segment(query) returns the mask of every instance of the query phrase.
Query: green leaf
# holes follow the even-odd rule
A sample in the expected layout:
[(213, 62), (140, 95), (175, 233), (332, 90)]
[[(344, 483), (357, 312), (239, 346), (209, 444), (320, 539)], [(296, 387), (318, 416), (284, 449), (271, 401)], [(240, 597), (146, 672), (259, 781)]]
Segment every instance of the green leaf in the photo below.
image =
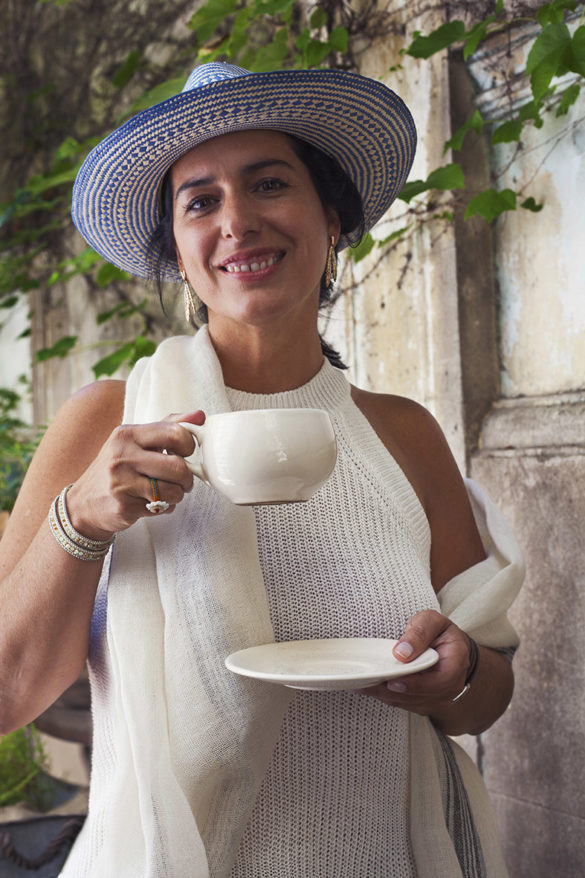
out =
[(19, 299), (19, 295), (14, 295), (6, 297), (0, 300), (0, 308), (5, 309), (11, 308), (18, 303)]
[(130, 359), (130, 365), (134, 365), (140, 358), (150, 356), (156, 351), (156, 345), (152, 340), (144, 338), (143, 336), (138, 336), (134, 342), (134, 351), (132, 356)]
[(466, 120), (460, 128), (455, 133), (451, 139), (445, 143), (444, 152), (450, 149), (457, 151), (461, 150), (466, 133), (471, 130), (478, 134), (482, 132), (484, 122), (480, 112), (477, 108), (472, 117)]
[(298, 35), (295, 40), (295, 45), (301, 52), (305, 52), (308, 45), (310, 41), (311, 37), (310, 29), (305, 27)]
[(318, 40), (311, 39), (307, 46), (305, 54), (305, 65), (309, 68), (319, 66), (321, 63), (327, 56), (331, 50), (329, 43), (324, 43)]
[(152, 355), (156, 349), (156, 344), (151, 340), (139, 335), (136, 339), (123, 345), (111, 354), (101, 360), (92, 367), (96, 379), (102, 375), (113, 375), (120, 367), (126, 363), (132, 367), (140, 358)]
[(563, 23), (558, 22), (546, 26), (535, 41), (528, 55), (526, 66), (526, 72), (530, 77), (532, 91), (535, 101), (539, 101), (547, 91), (554, 76), (557, 75), (562, 66), (564, 57), (571, 53), (571, 36), (567, 26)]
[(574, 83), (566, 89), (562, 95), (560, 103), (556, 111), (556, 116), (559, 117), (563, 115), (566, 115), (570, 107), (575, 103), (579, 96), (580, 92), (580, 84)]
[(66, 159), (71, 159), (78, 155), (83, 146), (73, 137), (67, 137), (56, 150), (54, 158), (56, 163)]
[(581, 25), (573, 34), (571, 42), (571, 52), (570, 57), (567, 61), (567, 65), (570, 70), (579, 74), (585, 77), (585, 26)]
[(295, 0), (268, 0), (268, 2), (263, 2), (257, 3), (254, 9), (254, 14), (271, 16), (275, 16), (279, 15), (284, 16), (290, 12), (294, 4)]
[(255, 72), (260, 72), (269, 71), (281, 68), (285, 57), (288, 51), (288, 29), (284, 27), (278, 31), (270, 44), (261, 47), (254, 55), (253, 63), (249, 64), (249, 69)]
[(433, 171), (427, 179), (427, 188), (443, 190), (461, 189), (465, 187), (464, 175), (460, 164), (456, 163), (451, 163)]
[(77, 336), (66, 336), (62, 338), (51, 347), (38, 350), (35, 356), (36, 362), (42, 362), (50, 359), (56, 357), (64, 358), (77, 342)]
[(455, 20), (454, 21), (445, 23), (427, 36), (417, 35), (412, 43), (406, 48), (405, 53), (413, 57), (426, 59), (456, 42), (463, 40), (465, 33), (465, 26), (463, 21)]
[(409, 203), (415, 196), (431, 189), (447, 190), (464, 188), (465, 185), (463, 172), (461, 166), (457, 163), (450, 163), (431, 172), (426, 181), (418, 180), (407, 182), (402, 189), (398, 196), (399, 199)]
[(318, 29), (323, 26), (326, 20), (326, 14), (322, 7), (317, 6), (312, 13), (309, 20), (311, 28)]
[(121, 302), (108, 311), (99, 313), (96, 318), (97, 325), (102, 325), (110, 320), (116, 315), (123, 319), (125, 319), (143, 310), (147, 303), (147, 299), (143, 299), (139, 304), (133, 305), (127, 302)]
[(109, 376), (115, 373), (125, 362), (129, 361), (133, 354), (135, 347), (133, 341), (125, 344), (109, 355), (97, 362), (92, 368), (92, 370), (96, 379), (103, 375)]
[(499, 126), (494, 132), (492, 136), (492, 144), (506, 143), (508, 142), (519, 141), (523, 127), (523, 123), (518, 120), (510, 120)]
[(505, 189), (500, 191), (489, 189), (480, 193), (470, 200), (465, 211), (464, 219), (466, 220), (475, 215), (480, 214), (489, 222), (493, 221), (505, 211), (516, 209), (516, 193), (509, 189)]
[(141, 96), (132, 106), (131, 112), (134, 113), (152, 106), (175, 95), (182, 90), (185, 82), (185, 77), (181, 77), (168, 80), (151, 89)]
[(413, 181), (408, 181), (403, 187), (397, 197), (399, 199), (408, 203), (416, 196), (428, 190), (428, 186), (426, 181), (418, 180)]
[(347, 51), (349, 39), (349, 35), (347, 29), (343, 26), (339, 26), (333, 30), (329, 36), (328, 43), (333, 50), (343, 54)]
[(567, 9), (574, 10), (576, 5), (575, 0), (554, 0), (554, 2), (542, 5), (537, 11), (537, 20), (543, 29), (546, 25), (562, 21), (564, 11)]
[(523, 208), (533, 212), (539, 212), (543, 209), (544, 205), (536, 203), (534, 197), (528, 197), (520, 206)]
[(142, 56), (140, 50), (134, 48), (127, 56), (112, 78), (112, 83), (116, 88), (121, 89), (132, 77), (138, 68), (140, 64)]
[(357, 263), (364, 259), (371, 251), (375, 245), (375, 241), (371, 234), (367, 233), (357, 245), (350, 248), (349, 253), (350, 258), (356, 263)]
[(480, 41), (484, 39), (487, 33), (488, 21), (486, 20), (475, 25), (466, 35), (463, 54), (464, 60), (467, 60), (475, 51)]
[(33, 195), (37, 195), (46, 191), (46, 190), (55, 188), (66, 183), (72, 183), (82, 162), (78, 162), (75, 166), (55, 174), (39, 175), (34, 176), (27, 182), (26, 187), (27, 191)]
[(390, 235), (385, 238), (378, 241), (378, 247), (383, 247), (387, 245), (393, 241), (403, 237), (406, 233), (412, 226), (412, 223), (394, 231)]
[(540, 120), (540, 111), (542, 106), (541, 102), (537, 102), (533, 100), (519, 109), (519, 121)]
[(225, 21), (226, 17), (236, 11), (237, 0), (210, 0), (197, 10), (188, 23), (188, 27), (196, 32), (197, 39), (199, 44), (204, 43), (212, 37), (216, 31)]
[(130, 279), (129, 273), (109, 263), (104, 263), (97, 272), (96, 279), (98, 286), (102, 289), (106, 288), (112, 281), (117, 280), (126, 281)]

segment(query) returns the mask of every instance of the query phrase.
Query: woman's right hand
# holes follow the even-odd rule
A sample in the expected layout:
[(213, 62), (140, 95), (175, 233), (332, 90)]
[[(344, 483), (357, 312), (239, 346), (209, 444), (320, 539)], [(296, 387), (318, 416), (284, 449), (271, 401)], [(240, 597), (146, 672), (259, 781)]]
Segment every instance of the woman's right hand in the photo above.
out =
[(205, 419), (204, 413), (200, 410), (187, 414), (173, 414), (159, 422), (136, 425), (123, 425), (115, 428), (103, 445), (96, 458), (72, 485), (67, 494), (68, 511), (73, 525), (82, 535), (101, 541), (131, 526), (138, 518), (151, 516), (145, 505), (154, 498), (151, 479), (156, 479), (159, 499), (168, 503), (170, 508), (161, 514), (170, 514), (192, 488), (193, 476), (183, 458), (193, 453), (194, 441), (189, 432), (179, 425), (179, 420), (202, 425)]
[(77, 559), (64, 551), (54, 538), (46, 519), (53, 499), (68, 483), (67, 506), (72, 525), (84, 536), (103, 540), (133, 524), (140, 517), (151, 515), (145, 504), (153, 499), (150, 478), (157, 478), (160, 497), (170, 503), (169, 514), (192, 486), (192, 476), (182, 456), (193, 453), (194, 439), (178, 422), (183, 420), (201, 424), (205, 420), (202, 412), (169, 416), (158, 423), (120, 427), (124, 402), (124, 382), (109, 380), (86, 387), (64, 404), (53, 419), (29, 467), (0, 545), (0, 735), (33, 720), (73, 683), (83, 667), (88, 653), (91, 620), (102, 564)]

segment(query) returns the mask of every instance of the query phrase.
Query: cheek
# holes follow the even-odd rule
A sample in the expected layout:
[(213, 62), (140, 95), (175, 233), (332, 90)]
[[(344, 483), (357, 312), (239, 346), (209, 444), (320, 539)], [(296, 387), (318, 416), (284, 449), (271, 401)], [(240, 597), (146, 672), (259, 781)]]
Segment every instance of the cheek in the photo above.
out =
[(201, 270), (206, 262), (206, 243), (205, 236), (200, 233), (195, 234), (192, 230), (180, 224), (175, 226), (174, 234), (175, 246), (178, 256), (183, 264), (188, 275)]

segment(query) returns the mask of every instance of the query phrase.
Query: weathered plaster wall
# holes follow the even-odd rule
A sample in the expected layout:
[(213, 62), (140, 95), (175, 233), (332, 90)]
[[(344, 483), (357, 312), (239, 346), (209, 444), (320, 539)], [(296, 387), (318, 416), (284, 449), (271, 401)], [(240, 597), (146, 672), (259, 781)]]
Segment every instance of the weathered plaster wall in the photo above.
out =
[[(501, 389), (483, 425), (479, 447), (471, 460), (471, 472), (499, 502), (514, 527), (527, 555), (527, 580), (511, 615), (522, 640), (516, 659), (516, 693), (507, 715), (482, 737), (480, 749), (486, 780), (497, 807), (509, 871), (514, 878), (573, 878), (585, 874), (585, 766), (583, 762), (585, 735), (585, 557), (583, 551), (585, 523), (585, 260), (583, 249), (585, 218), (580, 202), (585, 186), (583, 98), (565, 116), (548, 120), (542, 129), (524, 135), (520, 153), (514, 158), (510, 147), (491, 152), (492, 168), (500, 175), (499, 186), (521, 190), (545, 205), (539, 215), (523, 210), (503, 216), (496, 225), (494, 257), (499, 293), (498, 325)], [(494, 40), (471, 68), (481, 90), (477, 101), (484, 115), (502, 120), (512, 117), (531, 95), (513, 76), (521, 59), (527, 55), (534, 34), (520, 30), (512, 41)]]
[[(374, 390), (408, 396), (426, 404), (441, 422), (459, 462), (464, 466), (465, 454), (463, 428), (455, 244), (452, 226), (438, 222), (431, 228), (426, 225), (416, 228), (382, 261), (377, 247), (359, 264), (347, 263), (343, 280), (350, 288), (331, 318), (328, 333), (348, 356), (351, 366), (351, 377), (357, 384)], [(443, 145), (450, 135), (450, 104), (448, 66), (444, 56), (422, 64), (408, 57), (402, 60), (403, 69), (387, 74), (383, 80), (403, 98), (412, 111), (418, 131), (418, 149), (410, 179), (425, 179), (429, 172), (443, 163)], [(363, 74), (376, 77), (398, 63), (400, 44), (388, 39), (365, 54), (360, 70)], [(403, 202), (397, 201), (373, 234), (380, 241), (412, 221)]]
[[(582, 243), (585, 239), (585, 214), (581, 197), (585, 190), (585, 98), (583, 94), (567, 115), (548, 118), (543, 129), (530, 128), (523, 134), (521, 151), (515, 156), (515, 145), (502, 146), (492, 154), (493, 173), (499, 177), (498, 187), (516, 189), (545, 206), (539, 215), (523, 210), (505, 214), (497, 224), (497, 271), (500, 293), (501, 379), (503, 396), (539, 395), (574, 390), (585, 385), (585, 261), (582, 257)], [(528, 28), (520, 31), (513, 42), (502, 39), (492, 41), (487, 51), (478, 56), (471, 68), (481, 90), (477, 105), (486, 118), (511, 119), (531, 97), (524, 84), (513, 82), (514, 71), (527, 56), (535, 32)], [(566, 86), (575, 77), (569, 74), (558, 87)]]

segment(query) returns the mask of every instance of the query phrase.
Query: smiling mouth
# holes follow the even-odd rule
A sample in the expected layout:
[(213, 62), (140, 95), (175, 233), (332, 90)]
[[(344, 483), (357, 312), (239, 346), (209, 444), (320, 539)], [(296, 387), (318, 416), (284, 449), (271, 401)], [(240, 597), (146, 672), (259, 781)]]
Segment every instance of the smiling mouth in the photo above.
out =
[(283, 253), (263, 259), (253, 259), (248, 262), (235, 262), (222, 266), (222, 270), (226, 271), (229, 273), (243, 273), (256, 272), (267, 268), (279, 262), (283, 259), (284, 255)]

